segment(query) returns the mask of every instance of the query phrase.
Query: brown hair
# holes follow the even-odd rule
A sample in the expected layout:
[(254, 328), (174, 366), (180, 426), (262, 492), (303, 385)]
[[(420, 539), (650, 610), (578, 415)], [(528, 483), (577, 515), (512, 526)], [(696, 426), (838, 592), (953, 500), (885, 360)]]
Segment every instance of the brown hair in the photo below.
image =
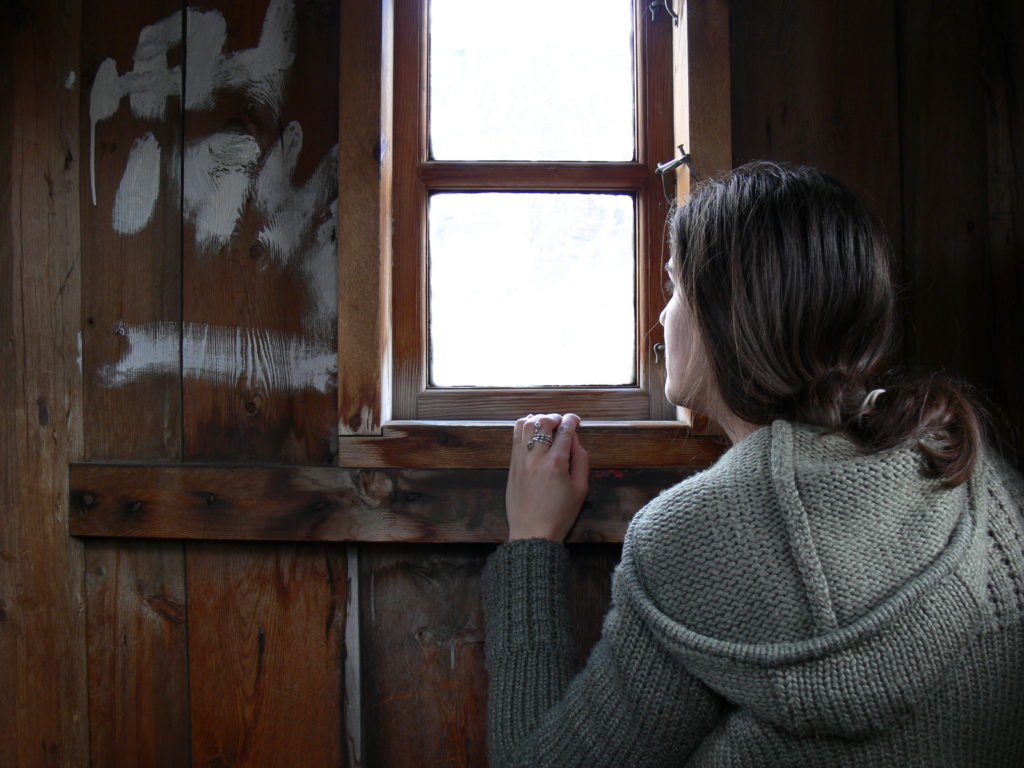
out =
[[(720, 179), (700, 183), (686, 204), (673, 211), (670, 228), (673, 279), (688, 302), (716, 386), (726, 407), (745, 421), (764, 425), (777, 418), (822, 426), (847, 435), (866, 453), (916, 441), (924, 452), (931, 473), (952, 487), (970, 477), (982, 441), (981, 413), (965, 385), (946, 375), (914, 375), (899, 366), (902, 337), (897, 311), (892, 248), (883, 230), (853, 193), (832, 177), (815, 169), (761, 161), (744, 165)], [(886, 390), (870, 404), (865, 404), (866, 395), (876, 387)]]

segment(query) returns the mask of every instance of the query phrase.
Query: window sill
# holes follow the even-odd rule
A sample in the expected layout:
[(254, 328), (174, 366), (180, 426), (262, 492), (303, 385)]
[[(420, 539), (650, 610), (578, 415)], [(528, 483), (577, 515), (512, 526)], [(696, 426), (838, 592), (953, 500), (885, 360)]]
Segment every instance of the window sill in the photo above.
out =
[[(418, 421), (393, 421), (385, 423), (380, 436), (342, 436), (339, 440), (338, 465), (344, 467), (413, 469), (505, 469), (509, 463), (513, 421)], [(691, 427), (677, 421), (616, 422), (585, 422), (580, 429), (580, 437), (591, 458), (591, 466), (596, 469), (667, 468), (698, 470), (709, 467), (727, 447), (722, 438), (695, 434)]]

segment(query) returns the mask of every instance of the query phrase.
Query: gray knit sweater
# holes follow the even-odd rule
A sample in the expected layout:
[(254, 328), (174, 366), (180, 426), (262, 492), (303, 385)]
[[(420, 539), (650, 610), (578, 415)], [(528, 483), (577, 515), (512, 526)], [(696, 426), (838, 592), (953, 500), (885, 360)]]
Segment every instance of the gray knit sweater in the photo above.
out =
[(754, 766), (1024, 767), (1024, 532), (1021, 476), (986, 455), (967, 484), (949, 490), (923, 476), (920, 452), (906, 447), (861, 457), (846, 438), (778, 420), (735, 445), (711, 468), (665, 491), (641, 510), (631, 522), (613, 579), (613, 601), (599, 640), (582, 672), (573, 677), (572, 639), (566, 604), (567, 556), (563, 545), (539, 539), (504, 544), (490, 557), (485, 572), (486, 654), (490, 680), (488, 735), (493, 766)]

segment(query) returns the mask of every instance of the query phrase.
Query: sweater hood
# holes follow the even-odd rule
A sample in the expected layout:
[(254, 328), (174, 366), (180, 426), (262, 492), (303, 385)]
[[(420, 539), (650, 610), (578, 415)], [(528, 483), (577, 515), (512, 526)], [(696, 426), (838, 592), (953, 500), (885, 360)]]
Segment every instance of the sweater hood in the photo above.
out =
[(924, 476), (919, 451), (905, 447), (867, 456), (860, 455), (846, 438), (816, 428), (779, 421), (732, 447), (712, 468), (666, 491), (637, 514), (627, 537), (615, 587), (615, 602), (635, 609), (665, 649), (707, 685), (738, 706), (793, 734), (861, 738), (893, 728), (936, 688), (956, 665), (984, 614), (987, 541), (983, 499), (990, 473), (981, 468), (970, 482), (951, 490)]

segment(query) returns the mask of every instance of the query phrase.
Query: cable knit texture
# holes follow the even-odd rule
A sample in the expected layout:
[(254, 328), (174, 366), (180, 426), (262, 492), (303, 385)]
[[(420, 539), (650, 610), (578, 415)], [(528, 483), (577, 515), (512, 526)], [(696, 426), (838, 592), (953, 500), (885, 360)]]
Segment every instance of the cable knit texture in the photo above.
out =
[(951, 490), (923, 476), (924, 460), (912, 446), (861, 456), (847, 439), (813, 427), (778, 421), (735, 445), (711, 468), (663, 492), (636, 515), (627, 533), (602, 634), (582, 672), (575, 671), (566, 598), (568, 557), (562, 544), (539, 539), (503, 544), (489, 559), (483, 577), (487, 663), (490, 676), (488, 736), (493, 766), (800, 766), (1000, 768), (1024, 765), (1024, 483), (1016, 471), (986, 454), (968, 483)]

